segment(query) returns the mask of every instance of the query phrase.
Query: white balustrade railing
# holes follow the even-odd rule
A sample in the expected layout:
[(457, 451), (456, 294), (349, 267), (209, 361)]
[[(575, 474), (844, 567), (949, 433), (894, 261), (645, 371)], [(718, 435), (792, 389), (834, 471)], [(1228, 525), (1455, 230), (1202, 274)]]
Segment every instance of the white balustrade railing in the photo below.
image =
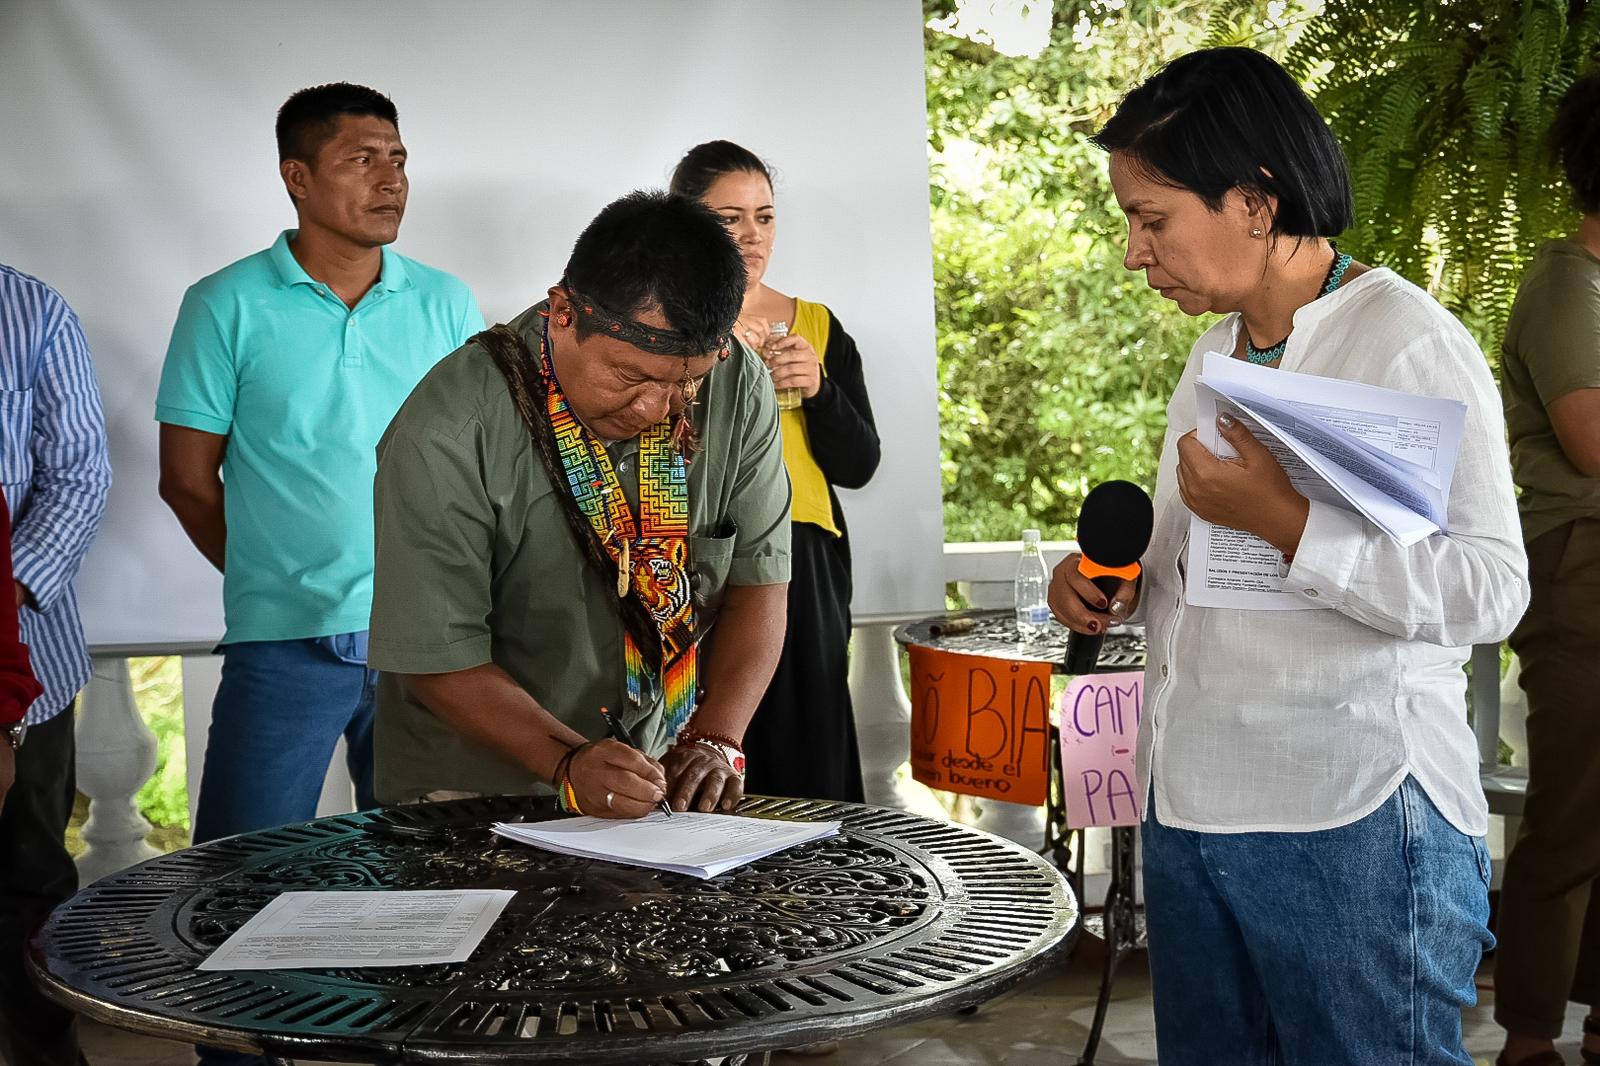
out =
[(159, 854), (144, 839), (152, 828), (136, 805), (136, 796), (157, 766), (157, 739), (139, 714), (126, 657), (96, 657), (75, 726), (77, 784), (91, 802), (81, 836), (87, 848), (77, 861), (80, 880), (84, 884)]

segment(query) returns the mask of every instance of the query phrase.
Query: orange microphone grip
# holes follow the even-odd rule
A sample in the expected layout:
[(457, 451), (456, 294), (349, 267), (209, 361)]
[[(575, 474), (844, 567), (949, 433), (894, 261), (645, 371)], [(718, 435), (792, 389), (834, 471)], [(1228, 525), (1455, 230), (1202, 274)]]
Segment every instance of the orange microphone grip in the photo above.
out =
[(1140, 563), (1135, 562), (1123, 567), (1107, 567), (1093, 561), (1087, 555), (1081, 555), (1078, 567), (1081, 574), (1092, 579), (1104, 576), (1120, 578), (1132, 581), (1137, 579), (1142, 572)]

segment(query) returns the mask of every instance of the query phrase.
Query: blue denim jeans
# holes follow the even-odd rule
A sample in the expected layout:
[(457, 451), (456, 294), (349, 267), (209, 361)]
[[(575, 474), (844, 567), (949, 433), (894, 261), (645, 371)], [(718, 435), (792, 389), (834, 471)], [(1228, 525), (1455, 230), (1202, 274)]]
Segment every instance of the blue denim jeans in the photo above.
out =
[(308, 639), (236, 643), (224, 646), (223, 676), (215, 698), (193, 838), (196, 843), (313, 818), (337, 739), (343, 734), (347, 743), (349, 772), (355, 787), (358, 808), (374, 807), (372, 737), (376, 673), (365, 666), (365, 632)]
[(1472, 1065), (1462, 1046), (1461, 1011), (1476, 1002), (1474, 977), (1483, 953), (1494, 945), (1487, 926), (1490, 861), (1483, 839), (1465, 836), (1442, 817), (1419, 785), (1409, 777), (1379, 809), (1355, 823), (1330, 830), (1300, 833), (1200, 833), (1164, 827), (1148, 811), (1142, 829), (1145, 893), (1158, 1050), (1162, 1066), (1371, 1066)]

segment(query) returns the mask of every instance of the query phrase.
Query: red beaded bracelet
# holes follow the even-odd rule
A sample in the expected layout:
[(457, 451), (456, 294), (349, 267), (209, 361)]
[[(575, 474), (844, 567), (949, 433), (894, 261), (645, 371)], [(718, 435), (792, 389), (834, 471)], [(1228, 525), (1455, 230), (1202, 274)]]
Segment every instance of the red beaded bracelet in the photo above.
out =
[(741, 755), (745, 752), (741, 743), (727, 734), (689, 729), (685, 728), (678, 733), (677, 742), (688, 742), (705, 740), (736, 749)]

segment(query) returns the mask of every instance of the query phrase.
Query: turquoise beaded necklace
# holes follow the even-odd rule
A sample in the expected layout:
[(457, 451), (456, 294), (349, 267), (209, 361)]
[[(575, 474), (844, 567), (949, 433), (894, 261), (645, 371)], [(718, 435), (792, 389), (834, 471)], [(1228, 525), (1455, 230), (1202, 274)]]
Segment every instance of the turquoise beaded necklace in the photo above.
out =
[[(1336, 244), (1329, 243), (1335, 252), (1335, 256), (1317, 298), (1329, 295), (1337, 289), (1353, 260), (1349, 254), (1339, 253)], [(1286, 348), (1288, 337), (1267, 349), (1259, 349), (1254, 346), (1246, 332), (1246, 358), (1250, 363), (1260, 365), (1271, 363), (1281, 358)]]

